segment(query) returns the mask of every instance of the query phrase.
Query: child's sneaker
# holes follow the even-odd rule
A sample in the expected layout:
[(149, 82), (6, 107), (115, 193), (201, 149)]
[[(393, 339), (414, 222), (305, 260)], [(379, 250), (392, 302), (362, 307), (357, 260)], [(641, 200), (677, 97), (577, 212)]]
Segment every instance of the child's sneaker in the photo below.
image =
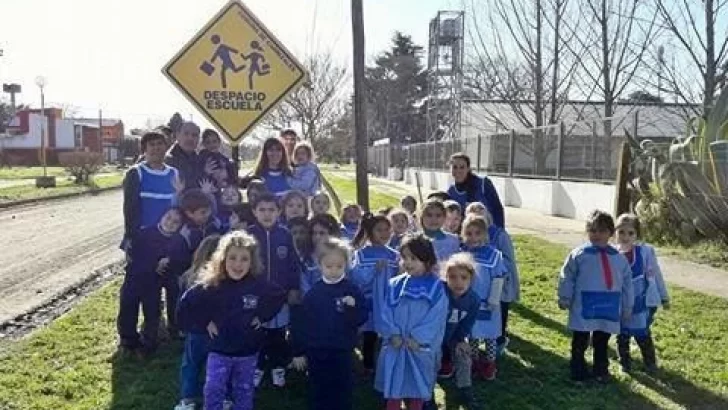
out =
[(438, 373), (438, 378), (444, 379), (448, 379), (452, 377), (454, 373), (454, 369), (452, 363), (453, 362), (443, 360), (440, 369)]
[(254, 385), (256, 388), (259, 387), (261, 383), (264, 376), (264, 371), (256, 368), (254, 374)]
[(280, 388), (284, 387), (286, 382), (285, 377), (285, 369), (281, 368), (276, 368), (271, 371), (272, 380), (275, 387), (279, 387)]
[(491, 381), (496, 379), (496, 375), (497, 371), (496, 363), (494, 361), (492, 362), (485, 362), (485, 364), (483, 367), (482, 373), (482, 377), (486, 380)]
[(195, 410), (196, 408), (194, 401), (189, 399), (182, 399), (174, 408), (174, 410)]

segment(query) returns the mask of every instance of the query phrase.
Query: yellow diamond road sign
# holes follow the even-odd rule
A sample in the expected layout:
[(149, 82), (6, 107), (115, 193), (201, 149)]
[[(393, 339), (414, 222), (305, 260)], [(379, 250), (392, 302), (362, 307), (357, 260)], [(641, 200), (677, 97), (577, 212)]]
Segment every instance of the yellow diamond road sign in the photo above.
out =
[(290, 93), (300, 86), (308, 78), (305, 69), (296, 59), (240, 1), (231, 1), (200, 30), (164, 68), (163, 72), (170, 80), (193, 104), (233, 142), (238, 142), (268, 113)]

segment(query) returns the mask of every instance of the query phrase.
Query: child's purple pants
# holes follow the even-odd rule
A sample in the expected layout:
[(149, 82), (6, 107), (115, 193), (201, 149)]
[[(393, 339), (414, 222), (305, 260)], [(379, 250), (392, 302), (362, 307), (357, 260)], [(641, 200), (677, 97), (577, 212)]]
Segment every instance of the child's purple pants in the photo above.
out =
[(227, 356), (211, 352), (208, 356), (204, 390), (205, 410), (223, 410), (223, 403), (228, 397), (228, 382), (232, 388), (231, 397), (234, 403), (233, 410), (253, 410), (254, 396), (254, 374), (258, 359), (257, 355), (241, 357)]

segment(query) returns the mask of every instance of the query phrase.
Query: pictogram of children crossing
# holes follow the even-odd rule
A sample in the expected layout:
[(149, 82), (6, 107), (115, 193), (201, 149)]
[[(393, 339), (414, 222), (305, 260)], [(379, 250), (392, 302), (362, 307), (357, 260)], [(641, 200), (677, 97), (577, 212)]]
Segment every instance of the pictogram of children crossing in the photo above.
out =
[[(270, 66), (266, 61), (264, 53), (265, 51), (258, 41), (250, 41), (250, 47), (251, 51), (247, 54), (241, 52), (235, 48), (224, 43), (218, 34), (211, 35), (211, 41), (216, 47), (211, 59), (201, 62), (200, 70), (210, 77), (219, 69), (221, 84), (222, 88), (227, 89), (227, 72), (231, 71), (236, 74), (248, 68), (248, 85), (250, 90), (254, 90), (254, 80), (256, 75), (260, 77), (270, 74)], [(239, 55), (244, 60), (251, 63), (237, 65), (234, 60), (235, 55)], [(219, 60), (222, 66), (216, 67), (215, 62)]]

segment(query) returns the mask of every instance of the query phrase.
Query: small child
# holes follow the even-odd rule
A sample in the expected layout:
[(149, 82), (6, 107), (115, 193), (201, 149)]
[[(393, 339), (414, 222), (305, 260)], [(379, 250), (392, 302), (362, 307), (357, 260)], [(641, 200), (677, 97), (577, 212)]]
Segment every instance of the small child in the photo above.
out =
[[(206, 328), (202, 327), (186, 329), (185, 334), (184, 348), (180, 372), (181, 400), (174, 410), (195, 410), (195, 400), (201, 399), (203, 387), (200, 381), (200, 375), (207, 359), (209, 339)], [(203, 271), (219, 245), (220, 235), (213, 235), (205, 238), (195, 252), (191, 268), (181, 277), (181, 287), (184, 292), (198, 282)]]
[(389, 212), (388, 217), (391, 223), (393, 233), (388, 244), (389, 247), (395, 250), (398, 250), (403, 237), (410, 230), (410, 218), (406, 210), (400, 208), (396, 208)]
[(311, 251), (306, 261), (305, 266), (301, 276), (301, 292), (305, 295), (313, 286), (317, 282), (321, 279), (321, 270), (317, 262), (319, 249), (318, 246), (330, 238), (340, 238), (340, 230), (338, 221), (332, 216), (328, 214), (314, 215), (309, 222), (311, 237), (310, 235)]
[(299, 341), (303, 344), (297, 347), (297, 355), (293, 362), (294, 367), (300, 370), (308, 366), (309, 372), (309, 409), (314, 410), (326, 409), (347, 410), (353, 409), (353, 358), (352, 353), (357, 341), (357, 329), (367, 320), (368, 312), (364, 299), (357, 286), (346, 278), (346, 272), (350, 257), (350, 250), (345, 241), (331, 238), (319, 245), (318, 260), (323, 274), (322, 279), (316, 283), (303, 299)]
[(471, 286), (476, 273), (475, 268), (475, 263), (471, 255), (467, 253), (457, 253), (446, 262), (442, 270), (442, 275), (446, 281), (447, 286), (445, 290), (449, 301), (446, 329), (442, 347), (443, 351), (443, 359), (439, 374), (442, 378), (448, 378), (455, 374), (456, 385), (460, 392), (462, 402), (467, 410), (472, 410), (479, 408), (474, 399), (472, 388), (471, 372), (472, 362), (470, 346), (467, 339), (472, 330), (480, 304), (480, 299)]
[(448, 308), (448, 299), (438, 273), (434, 271), (437, 260), (432, 242), (422, 234), (413, 234), (405, 237), (401, 246), (401, 268), (403, 273), (390, 279), (381, 274), (376, 277), (374, 302), (375, 326), (383, 341), (376, 368), (375, 389), (382, 393), (386, 401), (386, 410), (399, 410), (403, 399), (410, 410), (422, 410), (425, 401), (431, 399), (439, 366)]
[(297, 255), (302, 264), (307, 257), (311, 255), (312, 250), (310, 226), (306, 217), (294, 217), (287, 221), (288, 228), (291, 234)]
[(430, 199), (424, 203), (421, 218), (421, 225), (426, 236), (431, 239), (439, 262), (444, 262), (452, 255), (460, 251), (460, 241), (457, 236), (442, 230), (444, 224), (446, 209), (441, 201), (434, 199)]
[(170, 258), (170, 267), (162, 277), (162, 285), (165, 291), (165, 296), (168, 334), (172, 337), (181, 336), (177, 328), (175, 313), (180, 294), (179, 281), (180, 276), (189, 269), (195, 251), (205, 237), (221, 233), (221, 223), (212, 215), (213, 203), (211, 198), (199, 189), (195, 188), (183, 193), (180, 199), (180, 207), (183, 212), (184, 223), (180, 230), (180, 234), (184, 240), (174, 249), (173, 254)]
[(446, 232), (452, 233), (456, 235), (460, 233), (461, 224), (462, 220), (462, 210), (459, 204), (455, 201), (451, 200), (446, 200), (443, 204), (446, 210), (446, 216), (444, 225), (443, 230)]
[[(465, 217), (472, 215), (483, 217), (488, 217), (490, 214), (486, 207), (483, 203), (479, 202), (473, 202), (468, 204), (465, 211)], [(490, 218), (492, 219), (492, 215)]]
[(363, 212), (360, 206), (356, 204), (348, 204), (342, 209), (341, 222), (341, 234), (343, 238), (352, 241), (357, 232), (358, 232)]
[[(170, 250), (182, 240), (178, 233), (182, 219), (181, 211), (176, 208), (172, 208), (165, 212), (157, 225), (142, 228), (136, 236), (134, 245), (130, 250), (130, 257), (125, 268), (125, 276), (120, 292), (120, 301), (117, 325), (121, 348), (146, 355), (156, 350), (161, 311), (159, 301), (160, 277), (168, 269)], [(144, 317), (142, 335), (137, 331), (138, 312), (141, 304)]]
[(617, 339), (620, 362), (623, 371), (628, 374), (631, 370), (630, 339), (634, 337), (642, 354), (643, 362), (648, 373), (656, 373), (657, 367), (655, 349), (650, 329), (656, 311), (659, 306), (669, 309), (669, 297), (666, 285), (653, 247), (647, 244), (637, 242), (640, 235), (640, 222), (637, 216), (632, 214), (623, 214), (618, 217), (616, 225), (617, 241), (616, 247), (621, 254), (625, 256), (631, 267), (635, 299), (631, 320), (626, 322), (622, 321), (622, 329)]
[(615, 230), (613, 218), (606, 212), (595, 210), (587, 217), (586, 226), (589, 242), (572, 250), (567, 257), (561, 270), (558, 286), (558, 304), (560, 309), (569, 310), (568, 328), (573, 332), (571, 347), (570, 367), (572, 381), (585, 381), (590, 375), (588, 371), (584, 355), (591, 341), (593, 352), (593, 374), (599, 382), (607, 382), (611, 379), (608, 368), (609, 364), (607, 347), (611, 334), (620, 334), (620, 321), (629, 322), (634, 303), (634, 290), (632, 282), (632, 273), (628, 262), (617, 250), (609, 245), (609, 240), (613, 235)]
[(284, 194), (281, 200), (281, 207), (283, 211), (282, 222), (284, 222), (296, 217), (307, 217), (309, 213), (306, 196), (302, 191), (292, 190)]
[(441, 202), (444, 202), (451, 199), (448, 193), (444, 191), (435, 191), (427, 195), (426, 200), (437, 200)]
[[(253, 206), (253, 211), (257, 222), (249, 228), (249, 233), (255, 237), (260, 247), (263, 266), (263, 275), (269, 281), (281, 287), (287, 292), (289, 303), (294, 303), (299, 300), (300, 278), (300, 262), (297, 255), (291, 234), (286, 228), (278, 223), (280, 209), (276, 197), (271, 194), (266, 194), (257, 198)], [(284, 304), (282, 309), (270, 322), (264, 323), (265, 333), (265, 340), (259, 363), (259, 367), (256, 371), (254, 380), (257, 387), (260, 383), (264, 374), (263, 369), (265, 364), (269, 364), (272, 369), (271, 374), (274, 386), (281, 388), (285, 386), (285, 367), (289, 362), (289, 348), (286, 338), (286, 328), (289, 324), (290, 314), (288, 304)]]
[(416, 222), (417, 218), (416, 217), (417, 205), (418, 205), (417, 201), (412, 195), (407, 195), (401, 198), (400, 203), (401, 208), (407, 211), (409, 220), (409, 232), (415, 232), (418, 230)]
[(319, 191), (310, 198), (310, 207), (312, 216), (324, 214), (329, 214), (331, 206), (331, 201), (328, 195), (324, 191)]
[[(480, 301), (480, 306), (471, 335), (471, 345), (474, 358), (473, 365), (475, 373), (486, 380), (495, 380), (497, 371), (496, 361), (497, 345), (497, 339), (501, 334), (502, 330), (500, 306), (504, 277), (507, 273), (501, 252), (489, 244), (488, 231), (488, 223), (484, 218), (471, 215), (466, 218), (463, 225), (463, 237), (466, 251), (472, 255), (475, 261), (476, 273), (473, 279), (472, 288), (478, 296)], [(479, 347), (481, 340), (485, 346), (485, 354), (481, 353)]]
[(255, 202), (257, 198), (263, 195), (268, 193), (268, 191), (264, 182), (264, 181), (258, 178), (254, 178), (249, 181), (247, 187), (246, 194), (248, 203), (251, 204)]
[(373, 373), (375, 361), (375, 352), (378, 341), (378, 336), (374, 329), (372, 315), (375, 277), (383, 275), (390, 278), (398, 275), (399, 253), (386, 245), (391, 237), (391, 222), (384, 216), (365, 213), (362, 219), (360, 228), (353, 241), (353, 246), (355, 250), (350, 277), (352, 283), (358, 286), (364, 297), (366, 310), (369, 314), (369, 320), (361, 327), (362, 335), (362, 346), (363, 366), (366, 373)]
[(510, 340), (507, 336), (507, 328), (510, 306), (511, 303), (517, 302), (520, 298), (520, 280), (513, 243), (511, 238), (504, 228), (501, 228), (494, 224), (489, 211), (483, 205), (483, 216), (488, 224), (488, 236), (490, 244), (502, 253), (503, 261), (508, 272), (505, 277), (501, 299), (501, 306), (502, 328), (501, 335), (497, 340), (497, 355), (502, 355), (508, 345)]
[(232, 396), (235, 410), (252, 410), (254, 399), (254, 378), (259, 352), (266, 336), (261, 323), (273, 318), (285, 302), (285, 291), (263, 279), (256, 240), (244, 232), (237, 231), (224, 235), (208, 267), (202, 276), (201, 283), (188, 290), (181, 299), (179, 314), (181, 327), (189, 331), (206, 329), (210, 337), (204, 392), (205, 409), (222, 410), (228, 394)]
[[(221, 190), (217, 208), (217, 214), (216, 216), (221, 225), (221, 232), (226, 233), (232, 229), (233, 220), (234, 208), (241, 204), (242, 198), (240, 191), (238, 190), (237, 186), (227, 186)], [(237, 222), (240, 222), (239, 217)]]
[(313, 147), (307, 141), (301, 141), (296, 144), (293, 150), (293, 158), (294, 168), (293, 177), (289, 178), (289, 184), (292, 190), (299, 190), (309, 197), (314, 195), (321, 190), (322, 183), (320, 170), (314, 162), (315, 159)]
[(254, 217), (252, 217), (252, 212), (250, 208), (249, 204), (244, 203), (240, 203), (231, 207), (232, 213), (229, 218), (228, 222), (229, 226), (229, 230), (246, 230), (248, 226), (254, 223)]
[(199, 152), (199, 161), (204, 166), (205, 176), (215, 181), (216, 187), (220, 189), (231, 186), (237, 186), (238, 177), (235, 166), (232, 160), (220, 152), (220, 148), (222, 143), (220, 136), (215, 130), (207, 128), (201, 133), (201, 140), (203, 148)]

